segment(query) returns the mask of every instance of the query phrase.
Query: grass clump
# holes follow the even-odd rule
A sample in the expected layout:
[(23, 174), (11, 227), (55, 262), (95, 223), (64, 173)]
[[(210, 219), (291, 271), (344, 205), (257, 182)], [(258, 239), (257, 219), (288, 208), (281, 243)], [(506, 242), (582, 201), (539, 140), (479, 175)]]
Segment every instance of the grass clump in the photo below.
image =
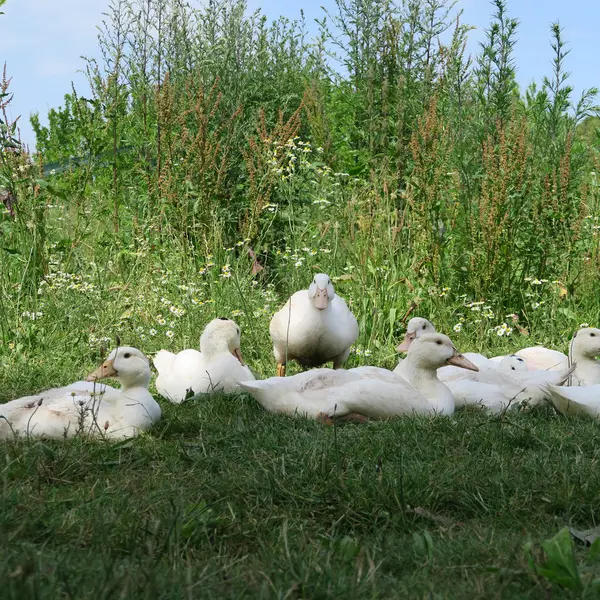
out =
[[(11, 549), (2, 567), (12, 597), (28, 594), (92, 597), (125, 594), (129, 597), (231, 596), (242, 597), (318, 596), (385, 597), (396, 595), (455, 597), (488, 597), (493, 588), (499, 597), (545, 597), (552, 583), (529, 569), (526, 542), (542, 543), (567, 523), (583, 530), (598, 519), (595, 499), (600, 483), (595, 473), (594, 423), (574, 423), (548, 415), (522, 415), (506, 422), (476, 414), (462, 414), (450, 419), (407, 419), (333, 431), (311, 422), (265, 414), (248, 398), (221, 396), (209, 401), (165, 406), (164, 420), (150, 434), (122, 444), (19, 442), (4, 445), (3, 544)], [(589, 589), (597, 570), (585, 571), (580, 590)], [(585, 563), (585, 551), (577, 549), (575, 561)], [(558, 598), (562, 595), (560, 586), (553, 588)]]

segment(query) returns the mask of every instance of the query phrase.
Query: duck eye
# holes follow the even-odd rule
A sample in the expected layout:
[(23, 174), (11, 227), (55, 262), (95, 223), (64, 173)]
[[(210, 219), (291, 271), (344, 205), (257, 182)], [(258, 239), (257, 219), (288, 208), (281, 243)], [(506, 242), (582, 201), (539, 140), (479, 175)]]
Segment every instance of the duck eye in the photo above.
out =
[(124, 356), (124, 358), (130, 358), (131, 356), (131, 354), (129, 353), (125, 353)]
[(328, 286), (331, 282), (330, 279), (328, 279)]
[(236, 328), (238, 336), (240, 333), (240, 329), (239, 328), (240, 327)]
[(594, 333), (590, 333), (590, 337), (594, 337), (597, 335)]
[(515, 367), (511, 367), (511, 370), (516, 370)]
[(226, 321), (230, 320), (226, 317), (219, 317), (219, 320)]
[(520, 362), (524, 362), (522, 358), (518, 357), (517, 356), (517, 361)]
[(442, 341), (441, 340), (437, 340), (436, 343), (438, 345), (442, 345)]
[(424, 324), (422, 327), (423, 331), (424, 330), (426, 329), (426, 325)]

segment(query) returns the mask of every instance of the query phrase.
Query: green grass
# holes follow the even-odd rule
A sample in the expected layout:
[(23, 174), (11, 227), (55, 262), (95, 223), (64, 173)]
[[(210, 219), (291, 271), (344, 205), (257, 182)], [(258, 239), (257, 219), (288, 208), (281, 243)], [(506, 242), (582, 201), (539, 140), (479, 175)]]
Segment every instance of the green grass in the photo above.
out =
[[(522, 546), (527, 542), (541, 543), (567, 524), (583, 529), (596, 525), (600, 516), (597, 424), (570, 420), (547, 413), (514, 415), (503, 421), (480, 414), (464, 413), (437, 419), (410, 418), (332, 429), (309, 421), (266, 414), (250, 397), (219, 396), (178, 406), (163, 404), (163, 420), (142, 438), (114, 445), (76, 440), (69, 442), (18, 441), (4, 444), (0, 516), (2, 597), (79, 598), (326, 598), (393, 598), (547, 598), (550, 583), (533, 575)], [(571, 597), (556, 586), (551, 597)], [(577, 549), (578, 560), (585, 563), (585, 552)]]
[[(596, 180), (598, 141), (576, 135), (578, 123), (592, 113), (593, 90), (575, 100), (564, 77), (564, 41), (558, 26), (552, 25), (553, 81), (516, 96), (512, 49), (517, 35), (502, 0), (494, 0), (492, 23), (477, 58), (462, 54), (468, 29), (456, 25), (447, 0), (406, 12), (404, 3), (372, 0), (339, 4), (316, 47), (300, 43), (304, 26), (283, 21), (265, 27), (259, 18), (245, 18), (243, 0), (212, 4), (189, 13), (191, 27), (177, 28), (148, 48), (148, 33), (180, 20), (181, 1), (153, 2), (118, 2), (110, 9), (98, 39), (105, 61), (91, 68), (91, 100), (68, 93), (64, 107), (49, 112), (47, 129), (34, 117), (40, 166), (86, 154), (82, 167), (43, 174), (25, 153), (14, 152), (10, 119), (1, 109), (0, 184), (15, 195), (14, 213), (0, 203), (0, 402), (80, 379), (99, 364), (117, 337), (151, 355), (158, 350), (196, 347), (203, 328), (213, 317), (230, 316), (241, 326), (244, 359), (262, 377), (275, 374), (268, 328), (273, 313), (316, 272), (327, 272), (359, 321), (360, 334), (347, 365), (394, 366), (396, 346), (409, 316), (426, 316), (461, 350), (497, 355), (539, 343), (564, 351), (581, 323), (600, 323), (596, 284), (600, 258), (600, 186)], [(598, 548), (566, 551), (546, 561), (540, 545), (567, 525), (587, 530), (600, 518), (597, 423), (556, 417), (550, 411), (497, 418), (467, 412), (448, 419), (404, 419), (336, 429), (265, 413), (251, 398), (217, 397), (174, 407), (163, 402), (164, 418), (150, 433), (125, 443), (12, 441), (3, 444), (0, 544), (0, 598), (495, 598), (595, 597)], [(328, 26), (346, 31), (338, 48), (343, 73), (332, 73), (318, 49), (332, 42)], [(438, 48), (437, 40), (446, 25), (455, 30), (452, 47)], [(265, 269), (253, 275), (250, 248)], [(420, 32), (409, 44), (407, 31)]]

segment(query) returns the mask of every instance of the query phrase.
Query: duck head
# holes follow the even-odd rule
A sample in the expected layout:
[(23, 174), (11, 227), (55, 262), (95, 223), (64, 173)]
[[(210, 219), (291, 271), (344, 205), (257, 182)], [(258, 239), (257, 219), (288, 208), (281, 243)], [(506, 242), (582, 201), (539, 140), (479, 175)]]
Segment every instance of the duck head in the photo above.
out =
[(327, 274), (320, 273), (314, 276), (314, 278), (308, 289), (308, 295), (315, 308), (322, 310), (326, 309), (335, 296), (335, 291), (330, 278)]
[(241, 332), (239, 326), (233, 321), (225, 317), (221, 317), (210, 322), (205, 328), (200, 339), (200, 349), (203, 355), (209, 358), (221, 353), (228, 352), (235, 356), (242, 365), (245, 365), (241, 353)]
[(399, 352), (407, 352), (413, 341), (425, 333), (435, 333), (436, 330), (432, 323), (425, 318), (415, 317), (410, 320), (407, 325), (407, 330), (403, 340), (395, 349)]
[(149, 359), (137, 348), (124, 346), (116, 349), (111, 352), (106, 360), (94, 371), (85, 379), (90, 382), (96, 381), (108, 378), (116, 379), (125, 387), (148, 387), (151, 374), (149, 363)]
[(504, 357), (499, 363), (499, 368), (503, 370), (521, 371), (527, 371), (528, 369), (526, 362), (523, 358), (513, 354)]
[(419, 336), (412, 342), (408, 351), (407, 359), (420, 368), (435, 370), (444, 366), (454, 366), (463, 368), (474, 371), (479, 371), (478, 367), (457, 351), (452, 342), (447, 336), (437, 333), (426, 333)]
[(580, 357), (584, 357), (592, 359), (600, 355), (600, 329), (594, 328), (582, 328), (575, 333), (571, 345), (572, 353)]

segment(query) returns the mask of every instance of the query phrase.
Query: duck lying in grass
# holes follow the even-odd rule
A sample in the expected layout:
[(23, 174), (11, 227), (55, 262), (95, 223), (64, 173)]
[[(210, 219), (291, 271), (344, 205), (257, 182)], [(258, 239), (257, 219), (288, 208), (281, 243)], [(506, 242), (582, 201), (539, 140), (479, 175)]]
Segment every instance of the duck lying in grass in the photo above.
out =
[[(50, 389), (35, 395), (19, 398), (0, 406), (0, 439), (6, 439), (16, 435), (25, 437), (29, 436), (62, 439), (78, 435), (118, 439), (134, 437), (141, 431), (147, 429), (161, 418), (161, 409), (148, 390), (150, 376), (149, 359), (134, 347), (121, 347), (112, 351), (105, 362), (84, 381), (80, 381), (65, 387)], [(117, 389), (96, 382), (106, 378), (116, 379), (122, 385)]]
[[(594, 328), (581, 328), (574, 335), (571, 341), (568, 356), (561, 352), (539, 346), (526, 348), (518, 351), (516, 355), (525, 359), (530, 369), (535, 369), (551, 371), (564, 371), (571, 365), (575, 365), (575, 369), (570, 380), (570, 385), (581, 386), (587, 386), (600, 384), (600, 363), (596, 359), (600, 354), (600, 329)], [(502, 356), (490, 360), (501, 360)]]
[[(407, 324), (407, 330), (402, 342), (395, 348), (399, 352), (407, 352), (413, 341), (425, 333), (437, 333), (434, 325), (427, 319), (420, 317), (413, 317)], [(466, 352), (463, 355), (473, 363), (478, 366), (487, 364), (488, 360), (483, 354)], [(456, 371), (461, 372), (461, 370), (451, 367), (447, 367), (445, 372), (452, 371)], [(399, 359), (397, 370), (403, 359)]]
[(499, 370), (484, 374), (483, 381), (473, 380), (466, 378), (456, 379), (446, 383), (455, 398), (456, 407), (461, 408), (469, 406), (484, 408), (493, 413), (500, 413), (511, 406), (524, 405), (532, 407), (545, 403), (549, 397), (548, 390), (549, 385), (561, 386), (566, 382), (573, 371), (574, 367), (560, 372), (538, 371), (532, 371), (517, 373), (515, 377), (508, 376), (508, 372)]
[(476, 366), (459, 354), (448, 337), (441, 334), (426, 334), (412, 344), (400, 375), (374, 367), (364, 367), (348, 370), (316, 369), (287, 378), (276, 377), (261, 381), (241, 382), (241, 387), (247, 391), (269, 412), (315, 417), (326, 422), (334, 416), (359, 415), (378, 419), (413, 414), (453, 414), (454, 402), (451, 392), (437, 379), (436, 370), (447, 363), (476, 371)]
[[(514, 354), (526, 361), (528, 369), (535, 370), (558, 371), (566, 369), (569, 365), (568, 356), (561, 352), (539, 346), (521, 349)], [(493, 362), (499, 363), (506, 357), (498, 356), (490, 359)]]
[(270, 322), (270, 333), (273, 344), (273, 349), (277, 364), (277, 376), (285, 376), (286, 363), (293, 359), (305, 367), (317, 367), (333, 360), (333, 369), (340, 369), (347, 359), (352, 345), (358, 337), (358, 325), (355, 317), (349, 310), (345, 301), (336, 294), (330, 278), (325, 274), (317, 274), (307, 290), (302, 290), (293, 294), (281, 310), (276, 313)]
[[(508, 355), (503, 357), (501, 361), (497, 362), (493, 362), (477, 353), (465, 353), (466, 356), (479, 367), (480, 371), (479, 375), (470, 379), (481, 381), (485, 381), (488, 373), (496, 374), (509, 371), (520, 373), (528, 372), (526, 361), (522, 358), (515, 355)], [(464, 378), (464, 372), (454, 367), (443, 367), (438, 371), (438, 376), (443, 382), (448, 383), (455, 380)]]
[(254, 380), (254, 376), (243, 360), (240, 348), (241, 329), (235, 322), (227, 318), (221, 317), (210, 322), (203, 331), (200, 340), (200, 351), (188, 349), (175, 354), (166, 350), (160, 350), (154, 358), (154, 364), (158, 372), (156, 386), (159, 393), (173, 403), (181, 403), (188, 395), (218, 392), (232, 393), (237, 390), (239, 381)]
[[(478, 366), (479, 370), (474, 373), (452, 367), (442, 367), (437, 374), (439, 379), (449, 387), (453, 394), (457, 408), (472, 405), (484, 407), (493, 412), (500, 412), (512, 404), (519, 404), (526, 401), (531, 407), (544, 401), (548, 397), (546, 384), (563, 385), (573, 372), (573, 368), (552, 372), (541, 370), (529, 371), (523, 358), (515, 355), (504, 356), (500, 362), (495, 362), (477, 353), (465, 353), (465, 357)], [(416, 318), (411, 320), (407, 333), (400, 349), (408, 348), (427, 331), (435, 330), (434, 326), (426, 319)], [(402, 368), (404, 360), (396, 367), (395, 372)]]

